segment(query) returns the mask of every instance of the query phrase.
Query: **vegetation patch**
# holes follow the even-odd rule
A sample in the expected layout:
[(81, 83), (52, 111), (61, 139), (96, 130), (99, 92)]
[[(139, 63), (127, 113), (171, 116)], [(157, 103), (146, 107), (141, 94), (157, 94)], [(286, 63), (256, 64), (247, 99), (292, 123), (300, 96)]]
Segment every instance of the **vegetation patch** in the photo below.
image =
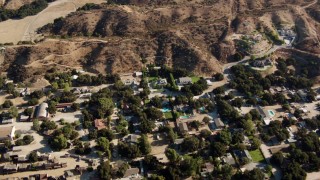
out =
[(249, 152), (252, 158), (253, 162), (260, 162), (260, 163), (265, 161), (265, 160), (260, 150), (261, 149), (255, 149), (257, 150), (249, 151)]

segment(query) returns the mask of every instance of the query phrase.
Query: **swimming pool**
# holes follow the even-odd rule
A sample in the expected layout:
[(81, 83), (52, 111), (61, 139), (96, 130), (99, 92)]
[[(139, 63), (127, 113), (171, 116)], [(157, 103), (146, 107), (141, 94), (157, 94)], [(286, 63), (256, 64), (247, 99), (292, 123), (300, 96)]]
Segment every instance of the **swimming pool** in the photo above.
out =
[(189, 119), (191, 117), (187, 115), (183, 115), (185, 116), (180, 116), (180, 119)]
[(275, 112), (272, 110), (268, 110), (268, 112), (271, 117), (275, 116)]
[(168, 108), (162, 108), (161, 111), (164, 113), (172, 111)]

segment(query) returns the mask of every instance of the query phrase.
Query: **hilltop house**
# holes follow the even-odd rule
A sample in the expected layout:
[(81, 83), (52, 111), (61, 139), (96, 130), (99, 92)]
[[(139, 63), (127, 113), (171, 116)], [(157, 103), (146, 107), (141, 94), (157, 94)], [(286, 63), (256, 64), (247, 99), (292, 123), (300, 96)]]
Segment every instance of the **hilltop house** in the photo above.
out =
[(183, 85), (192, 84), (192, 79), (189, 77), (182, 77), (180, 78), (179, 79), (178, 85), (179, 83), (179, 85)]

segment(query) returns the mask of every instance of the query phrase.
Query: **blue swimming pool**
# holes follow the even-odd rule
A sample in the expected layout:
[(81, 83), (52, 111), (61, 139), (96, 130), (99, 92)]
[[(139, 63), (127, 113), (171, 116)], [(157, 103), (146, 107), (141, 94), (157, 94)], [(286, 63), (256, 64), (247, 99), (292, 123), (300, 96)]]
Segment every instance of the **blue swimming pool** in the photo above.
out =
[(268, 110), (268, 112), (271, 117), (275, 116), (275, 112), (272, 110)]
[(164, 113), (172, 111), (168, 108), (162, 108), (161, 111)]

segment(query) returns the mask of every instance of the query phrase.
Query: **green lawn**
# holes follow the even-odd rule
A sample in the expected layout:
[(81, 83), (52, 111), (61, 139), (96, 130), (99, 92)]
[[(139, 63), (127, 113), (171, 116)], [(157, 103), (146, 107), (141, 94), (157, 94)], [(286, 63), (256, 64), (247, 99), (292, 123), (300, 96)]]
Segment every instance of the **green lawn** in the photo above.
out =
[(157, 77), (148, 77), (148, 82), (152, 82), (157, 80), (159, 78)]
[(253, 160), (253, 162), (264, 162), (265, 160), (260, 150), (261, 149), (256, 149), (258, 150), (250, 151), (249, 152)]
[(193, 83), (194, 83), (200, 80), (200, 77), (194, 76), (192, 78), (191, 76), (192, 82)]
[(173, 117), (171, 112), (165, 112), (164, 115), (166, 119), (172, 119)]

